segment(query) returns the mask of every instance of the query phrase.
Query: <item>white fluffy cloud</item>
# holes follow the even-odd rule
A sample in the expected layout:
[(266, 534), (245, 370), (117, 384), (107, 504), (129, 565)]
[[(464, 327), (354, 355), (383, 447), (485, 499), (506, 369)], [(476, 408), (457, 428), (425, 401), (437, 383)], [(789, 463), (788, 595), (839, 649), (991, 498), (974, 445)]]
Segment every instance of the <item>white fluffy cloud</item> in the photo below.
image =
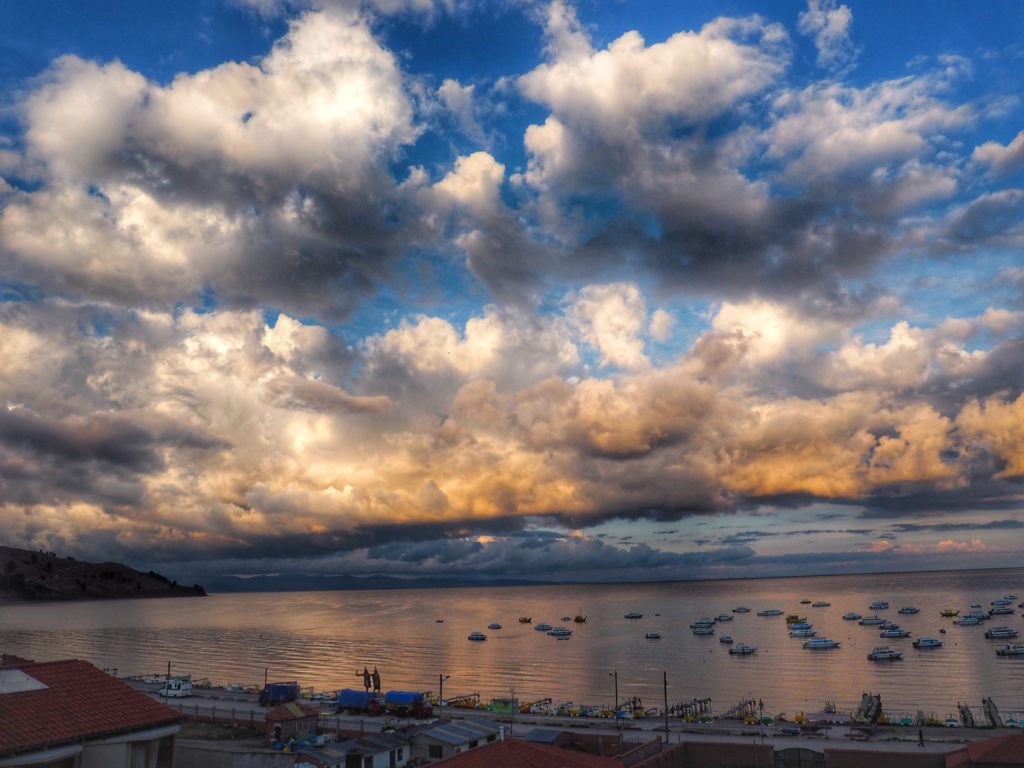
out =
[(853, 18), (852, 12), (846, 4), (837, 5), (835, 0), (808, 0), (808, 9), (798, 15), (798, 29), (803, 34), (813, 37), (818, 53), (818, 64), (829, 69), (841, 69), (851, 64), (857, 53), (850, 38), (850, 29)]

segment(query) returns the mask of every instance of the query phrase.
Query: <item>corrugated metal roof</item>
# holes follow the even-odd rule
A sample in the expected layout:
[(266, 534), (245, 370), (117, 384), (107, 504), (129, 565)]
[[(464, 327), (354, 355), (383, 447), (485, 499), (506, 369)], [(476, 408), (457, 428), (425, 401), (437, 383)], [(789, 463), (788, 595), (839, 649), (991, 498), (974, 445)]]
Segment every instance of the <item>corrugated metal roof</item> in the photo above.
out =
[(508, 739), (460, 754), (435, 763), (446, 768), (522, 768), (526, 766), (533, 768), (623, 768), (620, 760), (571, 751), (548, 745), (537, 744), (517, 739)]
[(562, 732), (557, 730), (539, 728), (535, 728), (526, 733), (525, 740), (537, 743), (553, 743), (558, 739)]
[(10, 753), (55, 746), (80, 740), (139, 730), (176, 722), (181, 716), (172, 709), (106, 674), (89, 663), (81, 660), (64, 660), (53, 662), (27, 664), (20, 668), (27, 675), (45, 685), (45, 689), (21, 691), (0, 695), (0, 753)]
[(475, 718), (454, 722), (443, 723), (421, 731), (425, 735), (450, 744), (456, 745), (483, 738), (500, 733), (500, 725), (487, 720)]

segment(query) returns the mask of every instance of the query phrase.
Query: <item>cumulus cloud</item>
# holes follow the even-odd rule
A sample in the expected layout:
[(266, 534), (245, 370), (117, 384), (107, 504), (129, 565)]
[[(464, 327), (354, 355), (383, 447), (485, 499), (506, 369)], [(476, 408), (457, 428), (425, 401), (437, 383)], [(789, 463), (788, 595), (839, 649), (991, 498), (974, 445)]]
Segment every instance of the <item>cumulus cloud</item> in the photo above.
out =
[(419, 134), (402, 72), (392, 54), (381, 47), (360, 15), (324, 10), (296, 18), (268, 55), (255, 64), (231, 62), (193, 74), (181, 74), (165, 87), (149, 82), (117, 61), (102, 64), (67, 55), (55, 61), (22, 103), (28, 158), (41, 177), (39, 190), (12, 195), (0, 216), (1, 259), (9, 276), (59, 290), (126, 303), (193, 301), (202, 290), (214, 293), (219, 301), (244, 305), (271, 304), (307, 311), (343, 313), (387, 274), (405, 236), (385, 218), (378, 203), (389, 198), (396, 213), (403, 209), (386, 164)]
[(581, 291), (572, 308), (572, 315), (583, 339), (601, 351), (601, 365), (610, 365), (627, 370), (642, 369), (650, 364), (643, 352), (643, 341), (640, 335), (644, 328), (647, 315), (646, 304), (637, 286), (630, 284), (616, 284), (603, 286), (589, 286)]
[(1021, 131), (1007, 146), (993, 141), (987, 142), (975, 148), (972, 155), (972, 160), (976, 163), (987, 166), (997, 175), (1009, 175), (1024, 167), (1024, 131)]
[(853, 18), (852, 12), (846, 4), (837, 5), (835, 0), (808, 0), (808, 9), (798, 15), (798, 29), (802, 34), (812, 37), (818, 52), (817, 62), (821, 66), (835, 71), (851, 66), (858, 53), (850, 38), (850, 29)]

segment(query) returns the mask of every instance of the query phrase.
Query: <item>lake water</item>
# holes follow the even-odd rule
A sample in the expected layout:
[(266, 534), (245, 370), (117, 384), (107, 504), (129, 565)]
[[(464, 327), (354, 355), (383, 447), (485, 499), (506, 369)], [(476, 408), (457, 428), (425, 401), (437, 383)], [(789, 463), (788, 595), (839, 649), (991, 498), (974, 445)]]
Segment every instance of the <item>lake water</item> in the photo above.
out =
[[(855, 708), (863, 691), (878, 692), (887, 712), (954, 712), (958, 701), (979, 705), (983, 696), (991, 696), (1003, 711), (1024, 711), (1024, 658), (997, 657), (994, 650), (1005, 642), (984, 639), (985, 629), (998, 624), (1023, 629), (1019, 604), (1024, 598), (1024, 569), (676, 583), (382, 591), (226, 594), (197, 598), (20, 605), (0, 607), (0, 651), (41, 660), (77, 657), (125, 675), (171, 671), (221, 683), (262, 683), (266, 668), (271, 679), (292, 680), (323, 690), (361, 686), (357, 671), (378, 666), (384, 689), (437, 690), (439, 674), (447, 675), (445, 696), (479, 692), (485, 699), (514, 693), (522, 701), (544, 698), (597, 705), (612, 703), (616, 671), (620, 700), (637, 695), (647, 707), (661, 705), (663, 673), (667, 673), (670, 703), (710, 696), (716, 713), (747, 697), (764, 699), (766, 712), (819, 711), (826, 701), (835, 701), (842, 712)], [(756, 611), (771, 607), (808, 617), (820, 636), (839, 640), (842, 648), (816, 652), (802, 649), (802, 641), (788, 637), (784, 617), (758, 617)], [(1018, 595), (1016, 612), (973, 627), (958, 627), (939, 613), (948, 606), (966, 613), (973, 601), (984, 605), (1009, 593)], [(914, 632), (909, 640), (880, 640), (879, 629), (840, 619), (847, 610), (869, 615), (874, 600), (888, 600), (892, 608), (879, 614)], [(569, 623), (575, 634), (563, 642), (516, 621), (520, 615), (556, 625), (579, 610), (589, 617), (584, 625)], [(740, 604), (752, 608), (708, 637), (694, 636), (688, 625), (699, 617), (727, 613)], [(752, 657), (731, 656), (717, 638), (724, 633), (759, 649)], [(885, 663), (867, 661), (866, 654), (880, 644), (903, 649), (904, 660)], [(913, 649), (911, 639), (928, 634), (943, 638), (945, 646), (929, 651)], [(826, 609), (799, 604), (803, 598), (832, 602)], [(473, 630), (485, 631), (489, 639), (478, 643), (466, 640)], [(897, 615), (904, 604), (919, 607), (917, 615)], [(625, 612), (643, 612), (642, 620), (624, 620)], [(647, 631), (661, 632), (662, 640), (644, 640)], [(490, 622), (502, 623), (502, 630), (487, 630)]]

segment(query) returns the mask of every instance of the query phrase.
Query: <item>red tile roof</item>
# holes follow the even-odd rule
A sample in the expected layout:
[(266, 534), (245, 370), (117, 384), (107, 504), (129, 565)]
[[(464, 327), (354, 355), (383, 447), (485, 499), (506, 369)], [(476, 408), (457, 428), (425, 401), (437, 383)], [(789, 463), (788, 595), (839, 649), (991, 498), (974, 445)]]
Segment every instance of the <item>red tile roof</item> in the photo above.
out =
[(277, 705), (266, 714), (266, 721), (286, 722), (311, 717), (318, 717), (319, 713), (318, 708), (292, 702)]
[(997, 765), (1020, 766), (1024, 765), (1024, 735), (1018, 734), (1010, 734), (968, 744), (967, 751), (972, 763), (988, 765)]
[(614, 758), (603, 757), (525, 741), (518, 739), (507, 739), (439, 761), (436, 765), (446, 768), (622, 768), (622, 763)]
[(25, 664), (19, 667), (22, 672), (47, 686), (43, 689), (0, 694), (0, 754), (18, 752), (173, 723), (180, 719), (180, 715), (172, 709), (106, 674), (89, 663), (81, 660), (65, 660), (53, 662)]

